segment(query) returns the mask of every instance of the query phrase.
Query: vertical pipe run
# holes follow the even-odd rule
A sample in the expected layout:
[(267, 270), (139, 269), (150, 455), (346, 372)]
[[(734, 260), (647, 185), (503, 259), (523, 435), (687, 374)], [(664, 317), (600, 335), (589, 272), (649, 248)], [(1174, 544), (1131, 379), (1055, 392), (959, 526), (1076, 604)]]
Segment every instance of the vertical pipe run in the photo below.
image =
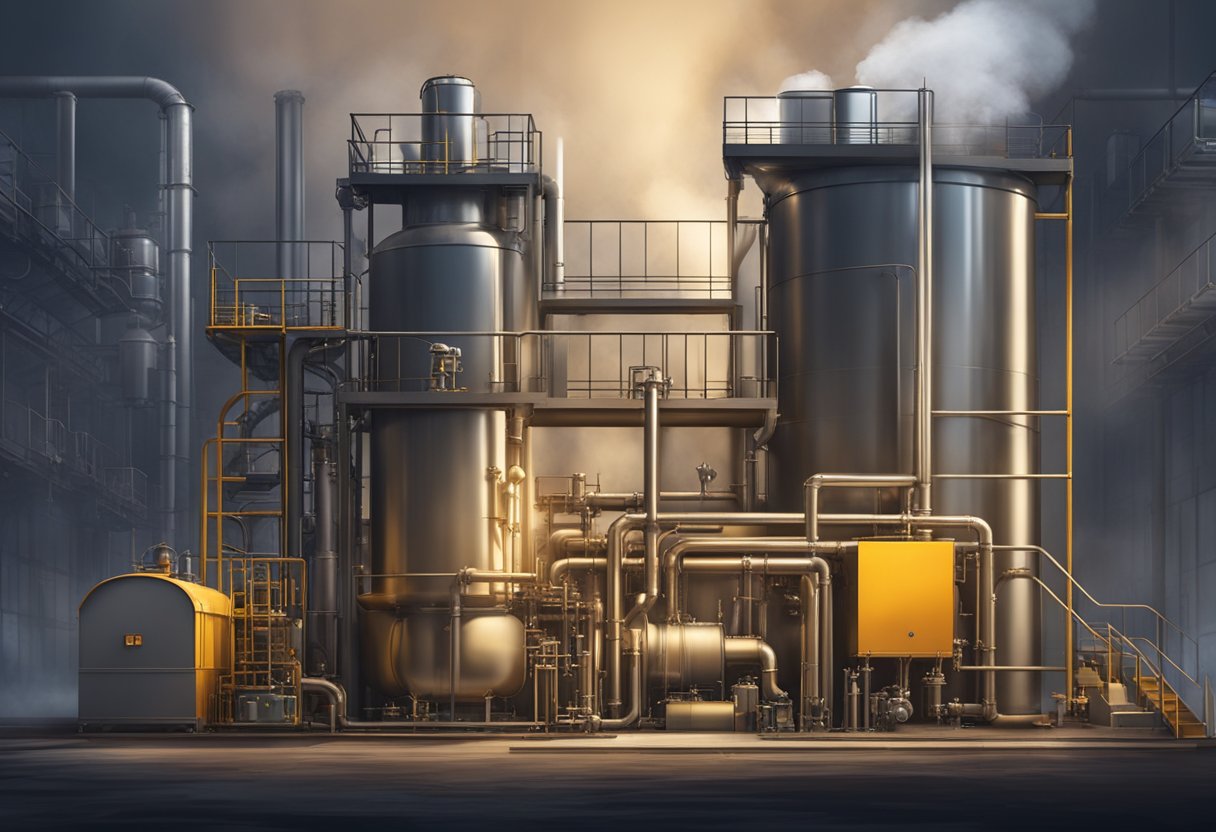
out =
[(69, 200), (75, 200), (76, 166), (75, 140), (76, 136), (76, 108), (77, 98), (74, 93), (66, 91), (55, 92), (57, 120), (57, 184)]
[(658, 548), (659, 524), (658, 520), (660, 487), (659, 422), (659, 397), (662, 380), (657, 370), (653, 376), (644, 382), (644, 477), (646, 526), (645, 524), (646, 593), (651, 604), (656, 600), (660, 592)]
[(555, 228), (556, 232), (554, 250), (555, 259), (553, 264), (554, 272), (554, 281), (557, 287), (564, 286), (565, 269), (564, 256), (564, 142), (562, 137), (558, 137), (556, 144), (556, 197), (554, 201), (555, 215)]
[[(1065, 663), (1066, 668), (1065, 695), (1070, 705), (1074, 698), (1073, 589), (1073, 453), (1073, 227), (1073, 181), (1071, 173), (1065, 185), (1065, 319), (1066, 431), (1066, 519), (1065, 565), (1067, 574), (1066, 589)], [(1068, 159), (1073, 157), (1071, 127), (1066, 136)]]
[(932, 306), (933, 301), (932, 274), (933, 201), (932, 132), (933, 92), (923, 88), (918, 93), (920, 165), (918, 196), (918, 219), (917, 224), (918, 246), (916, 310), (917, 360), (916, 415), (916, 433), (914, 445), (914, 462), (918, 494), (916, 513), (928, 515), (932, 510), (932, 350), (933, 329)]
[[(307, 277), (304, 250), (301, 242), (304, 238), (305, 208), (303, 144), (303, 112), (304, 96), (297, 90), (282, 90), (275, 93), (276, 155), (276, 275), (280, 280), (297, 281)], [(290, 312), (285, 311), (285, 318), (289, 315), (299, 316), (298, 304), (302, 301), (306, 302), (308, 285), (302, 282), (287, 283), (283, 290)], [(306, 308), (303, 319), (307, 320)], [(299, 447), (293, 453), (298, 454)]]
[(313, 475), (315, 526), (315, 543), (312, 561), (312, 578), (308, 583), (312, 592), (309, 613), (314, 619), (316, 633), (313, 637), (318, 655), (311, 657), (315, 675), (330, 675), (337, 672), (336, 650), (337, 646), (338, 579), (335, 514), (336, 504), (335, 495), (336, 469), (333, 451), (333, 437), (326, 434), (313, 443)]

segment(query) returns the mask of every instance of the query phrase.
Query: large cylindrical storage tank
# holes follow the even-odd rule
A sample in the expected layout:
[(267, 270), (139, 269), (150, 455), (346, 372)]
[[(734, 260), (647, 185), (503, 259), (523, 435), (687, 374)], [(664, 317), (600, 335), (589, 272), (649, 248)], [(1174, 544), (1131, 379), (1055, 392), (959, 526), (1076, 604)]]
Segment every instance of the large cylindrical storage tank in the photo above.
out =
[[(388, 696), (400, 696), (404, 688), (419, 696), (446, 694), (448, 681), (418, 677), (412, 656), (434, 654), (438, 630), (445, 628), (454, 574), (463, 568), (504, 569), (497, 473), (505, 469), (505, 415), (500, 411), (488, 409), (381, 409), (372, 413), (371, 470), (372, 573), (372, 593), (362, 599), (365, 606), (383, 611), (365, 616), (365, 661), (374, 685)], [(405, 228), (380, 243), (371, 256), (369, 322), (373, 331), (421, 332), (422, 337), (380, 337), (373, 372), (382, 389), (421, 392), (428, 390), (435, 342), (460, 349), (463, 371), (456, 376), (457, 391), (436, 395), (495, 392), (502, 386), (502, 344), (498, 338), (444, 333), (495, 333), (504, 329), (504, 297), (522, 291), (512, 283), (526, 278), (518, 235), (483, 224), (488, 195), (477, 189), (453, 189), (420, 197), (407, 207)], [(485, 618), (506, 615), (494, 585), (473, 583), (463, 601), (481, 623), (466, 622), (462, 630), (472, 640), (461, 652), (472, 651), (495, 680), (494, 689), (512, 689), (523, 672), (522, 628), (490, 624)], [(470, 666), (471, 680), (459, 689), (459, 698), (480, 701), (487, 688), (471, 684), (480, 678)], [(478, 643), (478, 633), (495, 633), (489, 643)], [(498, 661), (485, 654), (500, 651)]]
[[(918, 169), (914, 166), (862, 167), (817, 170), (759, 178), (767, 197), (770, 228), (769, 321), (779, 338), (779, 425), (770, 446), (771, 494), (776, 510), (797, 512), (803, 505), (803, 480), (815, 472), (880, 473), (912, 471), (915, 344), (915, 282)], [(934, 378), (934, 409), (1034, 410), (1038, 403), (1033, 259), (1036, 189), (1016, 174), (993, 170), (936, 168), (934, 174)], [(934, 419), (932, 460), (935, 473), (1017, 474), (1038, 472), (1038, 435), (1027, 417), (966, 418)], [(934, 514), (975, 514), (990, 522), (998, 543), (1035, 544), (1040, 540), (1036, 481), (939, 479), (934, 484)], [(996, 640), (998, 665), (1039, 665), (1039, 600), (1031, 581), (1007, 581), (1000, 588)], [(1040, 710), (1039, 678), (1033, 673), (999, 673), (998, 700), (1002, 713), (1032, 713)], [(831, 489), (822, 493), (823, 512), (897, 511), (896, 495)], [(1035, 567), (1030, 554), (997, 553), (996, 575), (1013, 566)]]

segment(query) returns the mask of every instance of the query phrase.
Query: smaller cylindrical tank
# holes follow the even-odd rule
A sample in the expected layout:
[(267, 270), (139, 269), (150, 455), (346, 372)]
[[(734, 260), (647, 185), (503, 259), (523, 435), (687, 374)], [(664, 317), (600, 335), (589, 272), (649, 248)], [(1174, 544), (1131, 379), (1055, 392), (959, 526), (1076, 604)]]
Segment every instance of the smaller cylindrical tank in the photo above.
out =
[(831, 144), (833, 132), (833, 92), (821, 90), (789, 90), (778, 94), (780, 127), (778, 133), (778, 142), (782, 144)]
[(839, 145), (850, 144), (873, 144), (877, 142), (877, 93), (873, 88), (864, 86), (855, 86), (836, 90), (834, 94), (835, 128), (835, 143)]
[(152, 387), (152, 377), (156, 367), (158, 344), (154, 336), (137, 321), (130, 324), (118, 342), (118, 363), (120, 384), (124, 400), (131, 406), (146, 406), (152, 404), (155, 398)]
[(136, 228), (127, 228), (110, 233), (110, 261), (112, 271), (128, 289), (132, 303), (141, 311), (151, 314), (159, 310), (161, 302), (159, 274), (159, 247), (148, 231)]
[(646, 649), (649, 680), (652, 685), (668, 690), (686, 690), (720, 685), (724, 676), (725, 654), (725, 638), (721, 624), (705, 623), (685, 624), (652, 624), (648, 625)]
[(480, 94), (469, 79), (457, 76), (441, 76), (428, 79), (422, 86), (420, 93), (423, 117), (421, 127), (423, 160), (435, 163), (427, 167), (432, 172), (450, 172), (471, 166), (477, 162), (477, 115), (480, 111)]

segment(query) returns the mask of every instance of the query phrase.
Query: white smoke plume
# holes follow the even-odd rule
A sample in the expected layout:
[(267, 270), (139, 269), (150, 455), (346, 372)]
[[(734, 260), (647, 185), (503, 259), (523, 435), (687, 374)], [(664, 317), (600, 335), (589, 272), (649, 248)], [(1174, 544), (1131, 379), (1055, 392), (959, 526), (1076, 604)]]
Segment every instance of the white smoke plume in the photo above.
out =
[(787, 77), (782, 81), (779, 92), (796, 91), (833, 90), (835, 86), (830, 76), (817, 70), (812, 70)]
[(1090, 22), (1095, 9), (1095, 0), (966, 0), (947, 12), (931, 20), (913, 17), (899, 23), (856, 65), (857, 82), (880, 88), (917, 88), (924, 84), (935, 92), (935, 114), (938, 121), (958, 123), (990, 123), (1026, 115), (1035, 97), (1050, 92), (1064, 80), (1074, 60), (1070, 37)]

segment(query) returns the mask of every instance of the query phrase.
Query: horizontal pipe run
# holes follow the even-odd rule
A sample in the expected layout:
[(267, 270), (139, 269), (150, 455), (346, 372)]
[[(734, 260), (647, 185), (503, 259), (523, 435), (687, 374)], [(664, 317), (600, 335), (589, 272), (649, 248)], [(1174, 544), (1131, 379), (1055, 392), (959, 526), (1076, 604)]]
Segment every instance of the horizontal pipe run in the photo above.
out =
[(818, 473), (807, 479), (804, 484), (806, 536), (809, 541), (819, 540), (819, 494), (822, 488), (882, 488), (897, 487), (908, 489), (917, 486), (917, 478), (913, 475), (882, 475)]
[[(557, 585), (562, 581), (568, 572), (575, 571), (602, 571), (607, 568), (609, 561), (604, 557), (571, 557), (554, 562), (550, 568), (550, 584)], [(638, 570), (644, 567), (644, 558), (623, 558), (623, 565), (626, 570)]]
[(1063, 672), (1067, 669), (1062, 666), (1041, 666), (1029, 665), (1025, 666), (1013, 665), (979, 665), (977, 666), (960, 666), (954, 669), (961, 671), (981, 671), (985, 672), (989, 671), (1002, 672)]
[[(587, 505), (594, 508), (620, 510), (642, 510), (645, 503), (644, 495), (640, 493), (611, 493), (600, 492), (587, 495), (586, 500)], [(738, 502), (739, 496), (731, 491), (710, 491), (703, 494), (696, 491), (669, 491), (660, 493), (659, 498), (660, 502)]]
[(1066, 410), (934, 410), (931, 415), (949, 417), (958, 416), (962, 417), (969, 416), (1066, 416), (1070, 412)]

